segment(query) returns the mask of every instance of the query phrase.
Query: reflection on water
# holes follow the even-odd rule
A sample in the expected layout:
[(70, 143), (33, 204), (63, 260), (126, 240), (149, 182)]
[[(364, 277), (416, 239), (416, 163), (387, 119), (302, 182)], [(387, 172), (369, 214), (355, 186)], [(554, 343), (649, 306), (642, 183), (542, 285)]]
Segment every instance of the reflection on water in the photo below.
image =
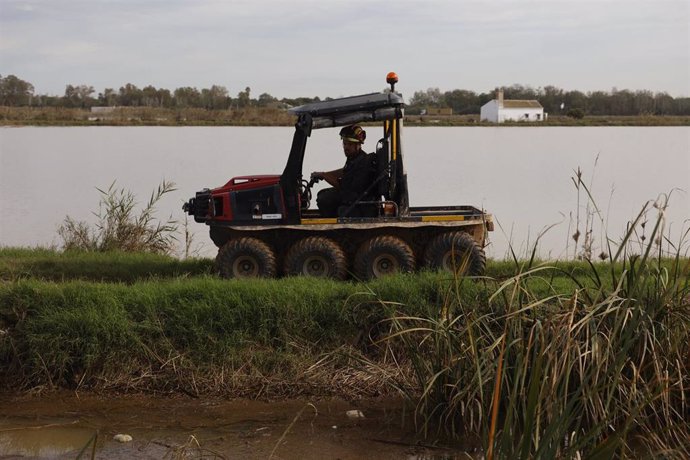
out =
[[(540, 232), (553, 224), (557, 225), (539, 240), (542, 256), (569, 257), (577, 251), (571, 238), (579, 218), (581, 234), (588, 218), (596, 221), (591, 235), (598, 246), (608, 235), (615, 239), (621, 237), (627, 223), (636, 216), (643, 204), (675, 189), (665, 217), (675, 243), (690, 214), (690, 127), (638, 127), (420, 128), (406, 128), (403, 147), (409, 179), (410, 199), (413, 206), (472, 204), (490, 211), (500, 225), (492, 236), (489, 255), (504, 258), (510, 241), (518, 253), (525, 254)], [(163, 178), (176, 182), (179, 190), (165, 197), (159, 208), (159, 217), (185, 219), (180, 205), (202, 187), (220, 186), (233, 176), (256, 174), (281, 174), (288, 155), (293, 129), (285, 127), (113, 127), (39, 128), (0, 128), (0, 245), (25, 246), (60, 244), (55, 231), (66, 215), (93, 222), (100, 196), (94, 187), (106, 188), (116, 179), (117, 185), (133, 191), (143, 203)], [(307, 146), (304, 171), (326, 170), (341, 166), (344, 159), (336, 129), (315, 130)], [(216, 255), (205, 225), (190, 223), (201, 255)], [(599, 214), (587, 206), (587, 194), (582, 190), (579, 198), (571, 179), (579, 167), (584, 171), (583, 178), (597, 203)], [(365, 150), (372, 151), (380, 128), (369, 129)], [(654, 218), (654, 209), (647, 218)]]
[(88, 449), (95, 440), (96, 434), (94, 430), (62, 426), (32, 426), (28, 427), (21, 427), (5, 428), (0, 431), (0, 457), (35, 457), (52, 458), (68, 454), (70, 458), (74, 458), (83, 450)]

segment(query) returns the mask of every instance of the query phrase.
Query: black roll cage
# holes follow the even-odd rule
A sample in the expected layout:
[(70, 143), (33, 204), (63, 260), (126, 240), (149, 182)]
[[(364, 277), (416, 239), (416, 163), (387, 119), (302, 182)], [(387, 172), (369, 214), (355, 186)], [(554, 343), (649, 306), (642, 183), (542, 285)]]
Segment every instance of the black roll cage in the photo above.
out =
[(403, 166), (401, 143), (401, 131), (404, 108), (404, 102), (401, 94), (390, 92), (368, 94), (312, 103), (289, 109), (290, 113), (297, 115), (297, 120), (289, 157), (280, 179), (286, 201), (287, 214), (289, 223), (300, 223), (300, 195), (302, 191), (303, 177), (302, 170), (307, 140), (313, 129), (343, 126), (366, 122), (383, 121), (383, 138), (377, 142), (376, 155), (379, 173), (376, 183), (372, 184), (385, 199), (396, 203), (399, 215), (409, 215), (409, 202), (407, 188), (407, 179)]

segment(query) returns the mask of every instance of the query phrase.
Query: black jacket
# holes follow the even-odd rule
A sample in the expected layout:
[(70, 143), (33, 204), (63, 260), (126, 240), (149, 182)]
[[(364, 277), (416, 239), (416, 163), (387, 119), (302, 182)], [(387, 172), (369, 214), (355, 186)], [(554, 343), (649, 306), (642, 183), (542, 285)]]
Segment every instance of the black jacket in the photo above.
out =
[(355, 157), (347, 159), (346, 163), (343, 169), (343, 174), (340, 183), (340, 193), (342, 204), (353, 204), (370, 186), (371, 188), (362, 199), (363, 201), (376, 199), (376, 192), (377, 188), (373, 185), (376, 178), (376, 172), (375, 155), (362, 152)]

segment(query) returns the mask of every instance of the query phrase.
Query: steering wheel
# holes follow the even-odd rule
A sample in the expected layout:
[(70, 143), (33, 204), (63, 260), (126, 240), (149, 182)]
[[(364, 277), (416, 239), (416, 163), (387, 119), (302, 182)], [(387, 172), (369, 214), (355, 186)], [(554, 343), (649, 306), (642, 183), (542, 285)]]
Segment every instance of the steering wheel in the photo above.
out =
[(307, 209), (309, 208), (312, 196), (311, 190), (314, 184), (314, 181), (308, 181), (303, 178), (300, 182), (300, 204), (302, 209)]

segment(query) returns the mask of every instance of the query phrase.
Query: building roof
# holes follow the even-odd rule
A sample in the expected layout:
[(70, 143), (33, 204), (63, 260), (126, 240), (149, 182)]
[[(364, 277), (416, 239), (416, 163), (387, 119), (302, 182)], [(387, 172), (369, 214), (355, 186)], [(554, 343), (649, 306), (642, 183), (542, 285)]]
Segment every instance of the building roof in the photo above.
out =
[(536, 100), (503, 100), (503, 108), (542, 108), (542, 105)]

